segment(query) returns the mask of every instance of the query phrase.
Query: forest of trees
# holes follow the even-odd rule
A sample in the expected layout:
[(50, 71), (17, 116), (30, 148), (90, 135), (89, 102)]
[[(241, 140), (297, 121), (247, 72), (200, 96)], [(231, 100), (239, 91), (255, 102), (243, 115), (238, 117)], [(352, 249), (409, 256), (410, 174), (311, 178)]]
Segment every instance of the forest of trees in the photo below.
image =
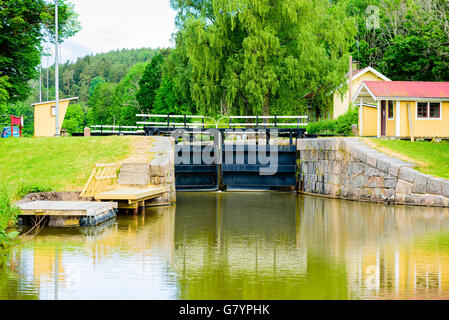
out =
[[(170, 0), (171, 5), (177, 12), (175, 42), (174, 48), (121, 50), (84, 57), (73, 63), (64, 63), (60, 69), (60, 83), (61, 97), (79, 96), (79, 101), (69, 107), (64, 126), (69, 132), (81, 131), (83, 126), (91, 124), (108, 124), (135, 125), (137, 113), (171, 113), (202, 114), (217, 117), (221, 115), (313, 114), (323, 118), (331, 111), (332, 93), (344, 80), (351, 54), (361, 67), (372, 66), (394, 80), (449, 81), (449, 3), (445, 0), (281, 0)], [(15, 60), (2, 46), (12, 35), (7, 34), (9, 28), (0, 28), (0, 114), (25, 114), (27, 123), (32, 125), (32, 109), (29, 102), (38, 101), (38, 75), (39, 55), (17, 61), (27, 66), (21, 77), (15, 77), (14, 73), (3, 65)], [(66, 9), (61, 23), (67, 22), (64, 36), (68, 37), (76, 32), (76, 16), (71, 6), (62, 1)], [(49, 100), (54, 96), (54, 68), (50, 68)], [(11, 0), (17, 4), (32, 6), (29, 0)], [(33, 10), (49, 11), (44, 0), (39, 0), (42, 6)], [(36, 33), (37, 38), (34, 43), (40, 43), (43, 37)], [(11, 16), (6, 15), (0, 19), (1, 24)], [(312, 92), (313, 99), (304, 97)], [(46, 84), (46, 69), (42, 73)], [(42, 95), (46, 101), (46, 87)], [(28, 87), (33, 88), (30, 95)]]

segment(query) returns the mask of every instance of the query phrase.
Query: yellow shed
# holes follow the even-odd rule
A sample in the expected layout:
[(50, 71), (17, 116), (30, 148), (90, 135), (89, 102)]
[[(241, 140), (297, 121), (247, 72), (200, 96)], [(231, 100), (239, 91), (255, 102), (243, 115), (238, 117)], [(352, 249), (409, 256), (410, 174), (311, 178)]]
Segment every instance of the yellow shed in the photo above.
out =
[[(56, 111), (55, 109), (56, 101), (49, 101), (45, 102), (40, 102), (31, 105), (34, 107), (34, 137), (52, 137), (55, 135), (56, 125)], [(71, 98), (59, 100), (59, 128), (62, 127), (66, 112), (70, 101), (79, 99), (76, 96), (75, 98)]]
[(449, 82), (390, 81), (390, 82), (364, 81), (353, 98), (354, 103), (359, 106), (359, 127), (360, 135), (365, 136), (390, 137), (397, 137), (406, 138), (410, 137), (431, 138), (438, 137), (449, 138)]
[[(349, 77), (349, 73), (346, 75), (348, 87), (343, 93), (342, 91), (344, 87), (343, 84), (340, 86), (334, 94), (333, 101), (333, 117), (335, 120), (338, 116), (342, 115), (348, 111), (351, 100), (353, 98), (356, 91), (364, 81), (391, 81), (390, 79), (373, 68), (371, 67), (367, 67), (365, 68), (353, 71), (351, 80)], [(352, 90), (349, 89), (350, 85), (354, 89)], [(353, 97), (349, 98), (350, 93)]]

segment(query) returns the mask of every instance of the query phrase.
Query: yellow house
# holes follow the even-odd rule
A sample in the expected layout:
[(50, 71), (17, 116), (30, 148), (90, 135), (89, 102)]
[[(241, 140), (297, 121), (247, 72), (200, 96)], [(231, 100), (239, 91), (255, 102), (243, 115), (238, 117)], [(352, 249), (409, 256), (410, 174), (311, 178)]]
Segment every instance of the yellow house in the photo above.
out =
[(411, 137), (429, 138), (440, 137), (449, 138), (449, 82), (424, 82), (402, 81), (381, 82), (375, 81), (364, 81), (354, 96), (353, 101), (359, 108), (359, 130), (361, 136), (394, 137), (406, 138)]
[[(40, 102), (31, 105), (34, 107), (34, 137), (52, 137), (55, 135), (56, 125), (56, 112), (55, 101), (49, 101), (45, 102)], [(63, 123), (68, 106), (71, 100), (75, 100), (79, 97), (64, 99), (59, 100), (59, 128), (61, 128)]]
[(362, 69), (356, 70), (352, 72), (352, 77), (349, 77), (350, 73), (346, 74), (347, 82), (347, 88), (345, 92), (342, 92), (343, 88), (344, 88), (343, 84), (338, 88), (334, 94), (333, 101), (333, 118), (335, 119), (339, 116), (347, 112), (350, 106), (351, 98), (353, 98), (356, 91), (364, 81), (391, 81), (391, 80), (370, 66)]

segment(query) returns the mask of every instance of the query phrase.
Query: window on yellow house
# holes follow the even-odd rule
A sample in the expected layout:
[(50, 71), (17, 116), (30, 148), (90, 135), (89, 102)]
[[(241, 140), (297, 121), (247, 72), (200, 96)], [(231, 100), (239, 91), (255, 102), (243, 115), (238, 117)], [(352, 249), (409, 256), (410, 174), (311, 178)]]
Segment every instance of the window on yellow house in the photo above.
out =
[(389, 120), (393, 120), (394, 118), (394, 101), (388, 101), (388, 118)]
[(440, 103), (430, 103), (429, 106), (429, 117), (432, 118), (440, 118)]
[(417, 108), (417, 117), (420, 118), (427, 118), (427, 103), (423, 103), (419, 102)]
[(431, 103), (419, 102), (417, 105), (417, 118), (420, 119), (440, 119), (441, 117), (441, 104), (439, 103)]

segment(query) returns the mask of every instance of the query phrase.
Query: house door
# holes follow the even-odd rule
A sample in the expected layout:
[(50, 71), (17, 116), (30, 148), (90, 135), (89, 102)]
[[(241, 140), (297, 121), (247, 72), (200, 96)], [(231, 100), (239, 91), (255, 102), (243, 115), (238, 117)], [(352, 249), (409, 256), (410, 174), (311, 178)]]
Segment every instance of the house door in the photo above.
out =
[(381, 101), (381, 136), (386, 136), (386, 101), (382, 100), (384, 101)]

